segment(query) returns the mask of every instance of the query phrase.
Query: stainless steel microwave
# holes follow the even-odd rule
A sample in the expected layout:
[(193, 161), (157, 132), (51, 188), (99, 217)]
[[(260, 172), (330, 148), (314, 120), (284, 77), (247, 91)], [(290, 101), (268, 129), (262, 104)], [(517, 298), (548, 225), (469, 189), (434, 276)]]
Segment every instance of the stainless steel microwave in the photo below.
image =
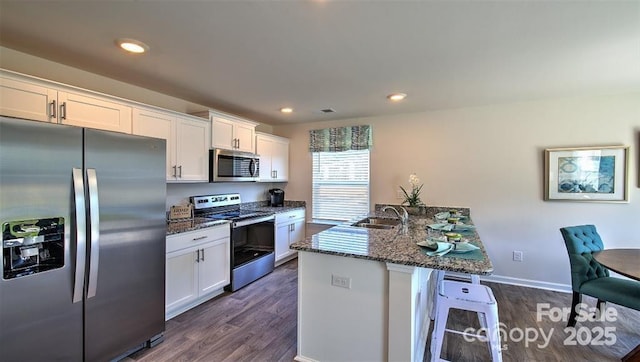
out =
[(256, 154), (220, 149), (211, 149), (209, 155), (209, 182), (250, 181), (258, 181), (259, 177), (259, 158)]

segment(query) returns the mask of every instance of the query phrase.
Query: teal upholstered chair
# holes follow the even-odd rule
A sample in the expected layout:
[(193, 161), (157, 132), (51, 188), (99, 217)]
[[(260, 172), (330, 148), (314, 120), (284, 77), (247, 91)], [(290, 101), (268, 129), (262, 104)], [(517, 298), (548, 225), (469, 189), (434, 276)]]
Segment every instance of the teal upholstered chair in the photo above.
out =
[(583, 294), (598, 298), (598, 310), (604, 302), (610, 302), (640, 311), (640, 282), (618, 278), (610, 277), (608, 269), (599, 264), (593, 257), (592, 253), (603, 249), (603, 243), (594, 225), (582, 225), (580, 226), (565, 227), (560, 229), (568, 251), (571, 269), (571, 276), (573, 295), (571, 312), (569, 317), (568, 326), (575, 326), (577, 314), (575, 308), (581, 301)]

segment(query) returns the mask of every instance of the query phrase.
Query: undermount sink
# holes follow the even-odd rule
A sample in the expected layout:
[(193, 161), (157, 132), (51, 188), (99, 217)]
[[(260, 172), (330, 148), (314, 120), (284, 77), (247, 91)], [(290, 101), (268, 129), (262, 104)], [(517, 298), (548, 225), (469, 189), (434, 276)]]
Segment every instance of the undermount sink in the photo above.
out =
[(373, 217), (369, 217), (352, 224), (352, 226), (368, 228), (379, 229), (391, 229), (395, 227), (401, 223), (400, 219), (383, 218)]

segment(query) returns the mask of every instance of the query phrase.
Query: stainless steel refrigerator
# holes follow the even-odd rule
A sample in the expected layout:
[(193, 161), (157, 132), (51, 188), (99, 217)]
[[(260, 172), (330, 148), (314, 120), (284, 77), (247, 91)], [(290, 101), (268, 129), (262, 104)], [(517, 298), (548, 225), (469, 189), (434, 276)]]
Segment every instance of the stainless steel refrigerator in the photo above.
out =
[(123, 356), (143, 346), (152, 346), (161, 341), (164, 327), (166, 213), (165, 141), (110, 132), (0, 117), (0, 226), (2, 230), (2, 277), (0, 281), (0, 361), (101, 361)]

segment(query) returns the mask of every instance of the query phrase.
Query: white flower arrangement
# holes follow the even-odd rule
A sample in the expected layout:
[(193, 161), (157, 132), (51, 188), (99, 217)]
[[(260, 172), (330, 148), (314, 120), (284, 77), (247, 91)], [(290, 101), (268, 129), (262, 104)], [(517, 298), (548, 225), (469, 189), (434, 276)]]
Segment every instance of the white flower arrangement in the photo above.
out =
[(420, 180), (416, 174), (412, 173), (409, 177), (409, 183), (411, 186), (411, 192), (407, 192), (401, 185), (400, 188), (404, 194), (405, 198), (402, 204), (406, 204), (411, 207), (421, 206), (424, 205), (420, 198), (420, 193), (424, 185), (425, 184), (420, 184)]

